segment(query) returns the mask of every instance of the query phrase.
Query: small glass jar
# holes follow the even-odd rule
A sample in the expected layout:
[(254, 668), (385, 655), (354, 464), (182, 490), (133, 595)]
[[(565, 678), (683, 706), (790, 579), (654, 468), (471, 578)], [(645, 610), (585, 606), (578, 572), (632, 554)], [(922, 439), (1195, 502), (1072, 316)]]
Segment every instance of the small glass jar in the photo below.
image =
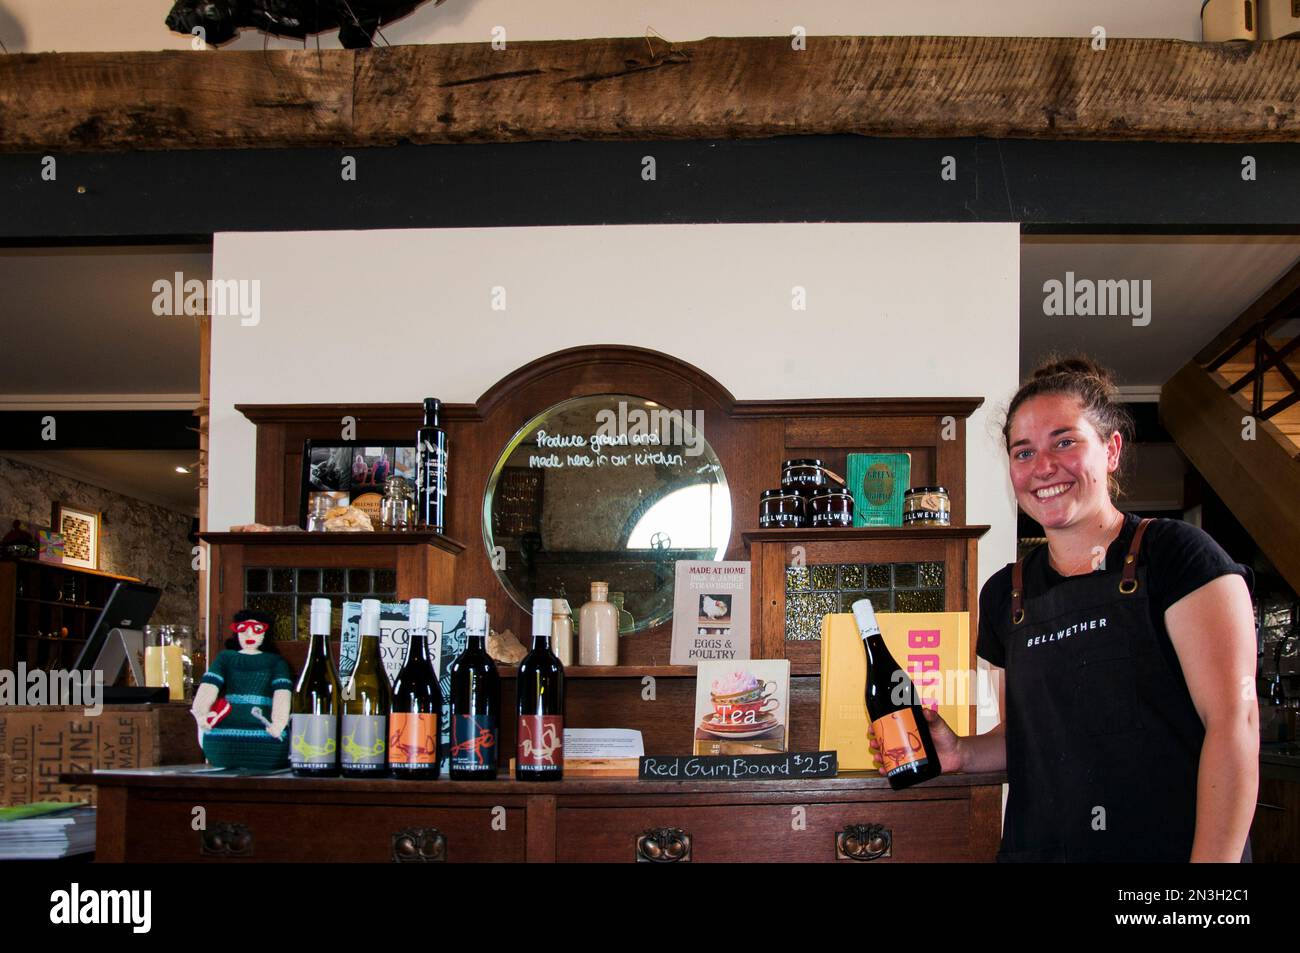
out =
[(323, 493), (316, 493), (310, 497), (310, 506), (305, 527), (306, 531), (319, 532), (325, 531), (325, 521), (328, 513), (335, 505), (335, 500)]
[(380, 508), (380, 525), (382, 530), (393, 531), (403, 531), (413, 528), (415, 511), (414, 487), (410, 481), (400, 476), (392, 475), (387, 478), (384, 484), (384, 494)]
[(847, 488), (836, 485), (819, 488), (808, 500), (809, 523), (814, 528), (825, 528), (832, 527), (847, 528), (853, 526), (854, 510), (854, 502), (852, 494)]
[(951, 526), (950, 501), (946, 488), (939, 486), (921, 486), (908, 489), (904, 498), (903, 525), (908, 526)]
[(795, 490), (782, 488), (763, 491), (761, 495), (759, 521), (760, 528), (801, 528), (807, 525), (805, 497)]
[(552, 644), (553, 650), (563, 666), (570, 666), (574, 664), (573, 656), (574, 646), (574, 627), (571, 609), (566, 599), (560, 598), (552, 598)]
[[(177, 623), (163, 629), (170, 629), (170, 635), (165, 631), (163, 637), (164, 645), (172, 644), (179, 647), (180, 655), (180, 675), (184, 700), (192, 701), (194, 692), (194, 677), (195, 643), (192, 627)], [(169, 666), (167, 683), (171, 687), (173, 674)], [(169, 662), (170, 667), (174, 664)]]
[(608, 598), (619, 612), (619, 636), (632, 632), (635, 627), (635, 619), (625, 607), (625, 592), (609, 591)]

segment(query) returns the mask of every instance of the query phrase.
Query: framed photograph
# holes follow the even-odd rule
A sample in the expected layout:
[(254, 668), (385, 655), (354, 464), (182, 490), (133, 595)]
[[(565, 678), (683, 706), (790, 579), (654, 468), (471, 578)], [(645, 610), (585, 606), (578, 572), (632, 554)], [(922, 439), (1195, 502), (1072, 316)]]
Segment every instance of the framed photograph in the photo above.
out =
[(363, 441), (333, 441), (307, 440), (303, 445), (299, 525), (305, 527), (309, 510), (314, 496), (327, 494), (335, 505), (354, 505), (373, 513), (372, 517), (377, 523), (379, 502), (383, 495), (384, 481), (393, 474), (408, 478), (414, 483), (416, 440), (376, 444)]
[(101, 513), (62, 503), (54, 502), (52, 518), (52, 532), (59, 534), (63, 537), (63, 565), (98, 570), (101, 522)]

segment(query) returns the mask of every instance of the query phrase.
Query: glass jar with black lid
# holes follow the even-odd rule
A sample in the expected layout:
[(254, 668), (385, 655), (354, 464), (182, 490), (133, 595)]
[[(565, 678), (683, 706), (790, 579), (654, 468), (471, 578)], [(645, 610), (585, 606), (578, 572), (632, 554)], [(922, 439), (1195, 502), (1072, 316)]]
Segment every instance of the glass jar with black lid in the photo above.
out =
[(854, 512), (854, 502), (852, 494), (848, 488), (837, 484), (833, 484), (815, 489), (808, 501), (808, 511), (809, 525), (814, 528), (847, 528), (853, 526)]
[(804, 496), (794, 489), (779, 488), (762, 491), (760, 504), (759, 525), (763, 529), (786, 528), (799, 528), (807, 526), (806, 503)]
[(825, 466), (822, 460), (813, 458), (788, 459), (782, 463), (782, 489), (796, 491), (806, 498), (810, 497), (817, 489), (831, 485), (837, 482)]

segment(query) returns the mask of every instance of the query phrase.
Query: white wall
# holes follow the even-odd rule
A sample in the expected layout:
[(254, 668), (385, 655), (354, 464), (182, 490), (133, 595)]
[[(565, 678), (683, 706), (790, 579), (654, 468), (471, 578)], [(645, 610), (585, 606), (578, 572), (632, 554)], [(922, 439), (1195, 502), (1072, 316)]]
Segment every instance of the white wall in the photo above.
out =
[[(217, 234), (214, 245), (213, 277), (260, 280), (261, 316), (255, 327), (231, 318), (213, 320), (210, 529), (253, 519), (254, 427), (233, 409), (234, 403), (418, 401), (429, 394), (450, 402), (473, 402), (501, 376), (547, 353), (576, 345), (607, 343), (652, 347), (688, 361), (715, 377), (739, 399), (896, 396), (984, 396), (987, 405), (968, 424), (968, 520), (994, 525), (981, 549), (981, 574), (1000, 568), (1014, 553), (1014, 511), (1007, 484), (1005, 455), (990, 436), (990, 411), (1002, 408), (1017, 384), (1019, 234), (1015, 224), (852, 224), (621, 225), (617, 226)], [(807, 288), (808, 312), (792, 311), (791, 288)], [(507, 310), (493, 311), (490, 299), (495, 286), (505, 288)], [(807, 334), (806, 348), (790, 348), (791, 340), (819, 327), (825, 335)]]
[[(698, 366), (741, 399), (897, 396), (982, 396), (986, 404), (969, 420), (967, 459), (968, 521), (993, 526), (980, 545), (980, 583), (1015, 556), (1015, 509), (1006, 474), (1006, 456), (996, 440), (997, 419), (1017, 385), (1020, 236), (1016, 224), (835, 224), (658, 225), (280, 233), (219, 233), (214, 240), (213, 277), (260, 281), (260, 323), (244, 327), (238, 318), (213, 319), (212, 341), (209, 525), (215, 531), (253, 520), (255, 429), (233, 406), (237, 403), (314, 402), (415, 402), (431, 394), (450, 402), (472, 402), (505, 374), (549, 352), (585, 344), (624, 344), (659, 349)], [(806, 287), (808, 311), (792, 311), (791, 288)], [(493, 287), (505, 288), (507, 310), (491, 310)], [(978, 731), (996, 723), (982, 713)]]
[[(712, 36), (784, 35), (800, 24), (811, 35), (943, 35), (1086, 36), (1099, 24), (1113, 37), (1159, 37), (1200, 40), (1199, 0), (988, 0), (901, 0), (895, 3), (869, 3), (858, 0), (728, 0), (709, 2), (698, 0), (551, 0), (545, 3), (525, 3), (518, 0), (449, 0), (438, 8), (430, 2), (383, 30), (390, 44), (486, 42), (494, 26), (505, 26), (509, 41), (645, 35), (650, 29), (674, 41)], [(0, 39), (11, 52), (188, 49), (190, 38), (170, 33), (163, 22), (171, 6), (170, 0), (0, 0)], [(298, 48), (302, 41), (264, 37), (248, 30), (226, 49)], [(322, 36), (321, 47), (338, 47), (336, 33)]]

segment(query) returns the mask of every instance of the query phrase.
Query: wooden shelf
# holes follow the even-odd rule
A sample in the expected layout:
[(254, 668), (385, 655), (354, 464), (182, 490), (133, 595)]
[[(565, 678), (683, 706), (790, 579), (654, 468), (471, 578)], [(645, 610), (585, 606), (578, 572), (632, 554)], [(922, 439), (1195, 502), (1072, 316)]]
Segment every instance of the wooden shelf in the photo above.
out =
[(358, 532), (311, 532), (290, 530), (267, 532), (209, 532), (200, 534), (200, 539), (211, 544), (221, 545), (322, 547), (339, 546), (409, 546), (428, 545), (457, 556), (465, 550), (464, 544), (444, 534), (426, 531), (394, 532), (388, 531)]
[[(786, 781), (766, 780), (656, 781), (627, 778), (571, 778), (544, 784), (517, 781), (504, 769), (491, 781), (453, 781), (445, 777), (436, 781), (415, 781), (402, 779), (298, 778), (287, 772), (244, 775), (215, 773), (205, 765), (171, 765), (149, 768), (61, 772), (61, 783), (154, 789), (171, 788), (195, 791), (262, 792), (270, 791), (385, 794), (477, 794), (558, 795), (686, 793), (713, 795), (741, 792), (769, 793), (788, 787), (807, 792), (834, 792), (881, 791), (894, 800), (901, 796), (891, 790), (887, 779), (870, 772), (842, 772), (835, 777)], [(1005, 773), (947, 773), (926, 782), (924, 786), (911, 788), (905, 796), (939, 800), (938, 790), (1005, 783)], [(652, 757), (666, 752), (649, 752)]]
[(952, 526), (815, 528), (769, 529), (747, 531), (741, 534), (747, 546), (753, 543), (790, 542), (827, 542), (896, 540), (913, 542), (924, 539), (962, 539), (979, 538), (986, 534), (990, 527), (986, 525)]
[[(565, 666), (564, 673), (567, 678), (639, 678), (644, 676), (694, 678), (698, 672), (696, 666), (674, 666), (670, 665), (650, 666), (624, 665), (616, 666), (582, 666)], [(517, 674), (517, 666), (507, 666), (497, 662), (498, 672), (502, 678), (515, 678)]]
[(139, 582), (139, 578), (79, 567), (48, 562), (33, 558), (25, 557), (13, 561), (25, 565), (37, 566), (44, 569), (70, 572), (119, 581)]
[(21, 602), (60, 607), (67, 609), (102, 611), (103, 607), (97, 605), (73, 603), (56, 600), (46, 600), (23, 596), (17, 596), (16, 601)]

